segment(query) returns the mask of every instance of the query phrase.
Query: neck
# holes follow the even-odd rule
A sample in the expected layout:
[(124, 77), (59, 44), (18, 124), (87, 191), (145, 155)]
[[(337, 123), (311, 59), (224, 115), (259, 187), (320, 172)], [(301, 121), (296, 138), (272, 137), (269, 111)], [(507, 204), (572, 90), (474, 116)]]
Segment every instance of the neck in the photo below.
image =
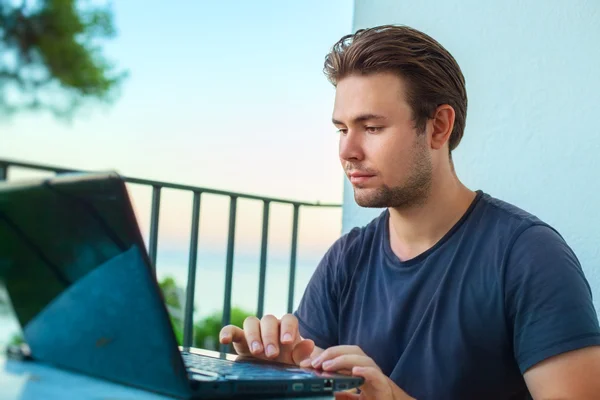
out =
[(461, 183), (452, 171), (448, 179), (434, 179), (428, 197), (420, 204), (405, 208), (389, 208), (390, 216), (389, 226), (390, 234), (390, 245), (395, 254), (402, 260), (407, 260), (413, 258), (426, 251), (433, 246), (456, 224), (468, 209), (474, 199), (476, 194)]

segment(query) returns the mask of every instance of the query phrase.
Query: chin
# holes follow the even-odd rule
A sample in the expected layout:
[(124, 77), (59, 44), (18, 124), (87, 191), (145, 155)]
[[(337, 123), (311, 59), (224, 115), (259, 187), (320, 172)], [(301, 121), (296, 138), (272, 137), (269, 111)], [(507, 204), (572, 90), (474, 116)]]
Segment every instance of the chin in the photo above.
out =
[(387, 206), (376, 189), (363, 189), (355, 188), (354, 193), (355, 202), (361, 207), (368, 208), (383, 208)]

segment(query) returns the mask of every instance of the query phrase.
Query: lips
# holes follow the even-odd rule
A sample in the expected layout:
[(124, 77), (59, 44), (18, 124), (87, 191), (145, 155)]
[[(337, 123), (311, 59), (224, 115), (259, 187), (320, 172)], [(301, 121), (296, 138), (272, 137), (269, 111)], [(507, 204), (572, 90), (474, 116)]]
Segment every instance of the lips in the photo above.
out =
[(359, 172), (353, 172), (349, 174), (349, 178), (352, 184), (363, 184), (367, 182), (375, 176), (374, 174)]

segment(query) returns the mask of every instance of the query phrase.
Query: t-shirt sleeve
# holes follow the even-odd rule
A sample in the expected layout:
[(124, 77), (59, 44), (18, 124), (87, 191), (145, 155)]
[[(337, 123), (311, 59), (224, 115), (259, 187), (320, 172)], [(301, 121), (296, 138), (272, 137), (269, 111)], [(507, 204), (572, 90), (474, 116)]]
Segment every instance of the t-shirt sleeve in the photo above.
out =
[(339, 282), (337, 278), (337, 271), (342, 253), (343, 244), (346, 238), (342, 237), (332, 245), (318, 265), (307, 286), (297, 309), (294, 313), (298, 320), (301, 337), (312, 339), (318, 347), (325, 349), (338, 344), (338, 304)]
[(508, 317), (512, 327), (514, 351), (516, 359), (522, 373), (542, 360), (555, 355), (593, 345), (600, 345), (600, 330), (590, 288), (579, 262), (574, 253), (558, 233), (549, 227), (542, 225), (535, 225), (524, 230), (514, 242), (507, 261), (505, 273), (505, 297)]

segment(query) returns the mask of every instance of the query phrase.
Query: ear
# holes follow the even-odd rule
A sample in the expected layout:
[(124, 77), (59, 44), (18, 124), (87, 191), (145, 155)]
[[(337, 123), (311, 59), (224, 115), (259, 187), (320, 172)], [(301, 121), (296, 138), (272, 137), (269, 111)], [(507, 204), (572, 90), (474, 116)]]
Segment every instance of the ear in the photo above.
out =
[(436, 150), (442, 149), (448, 141), (453, 130), (455, 118), (455, 111), (450, 105), (444, 104), (437, 108), (433, 117), (429, 122), (432, 130), (431, 139), (431, 147)]

